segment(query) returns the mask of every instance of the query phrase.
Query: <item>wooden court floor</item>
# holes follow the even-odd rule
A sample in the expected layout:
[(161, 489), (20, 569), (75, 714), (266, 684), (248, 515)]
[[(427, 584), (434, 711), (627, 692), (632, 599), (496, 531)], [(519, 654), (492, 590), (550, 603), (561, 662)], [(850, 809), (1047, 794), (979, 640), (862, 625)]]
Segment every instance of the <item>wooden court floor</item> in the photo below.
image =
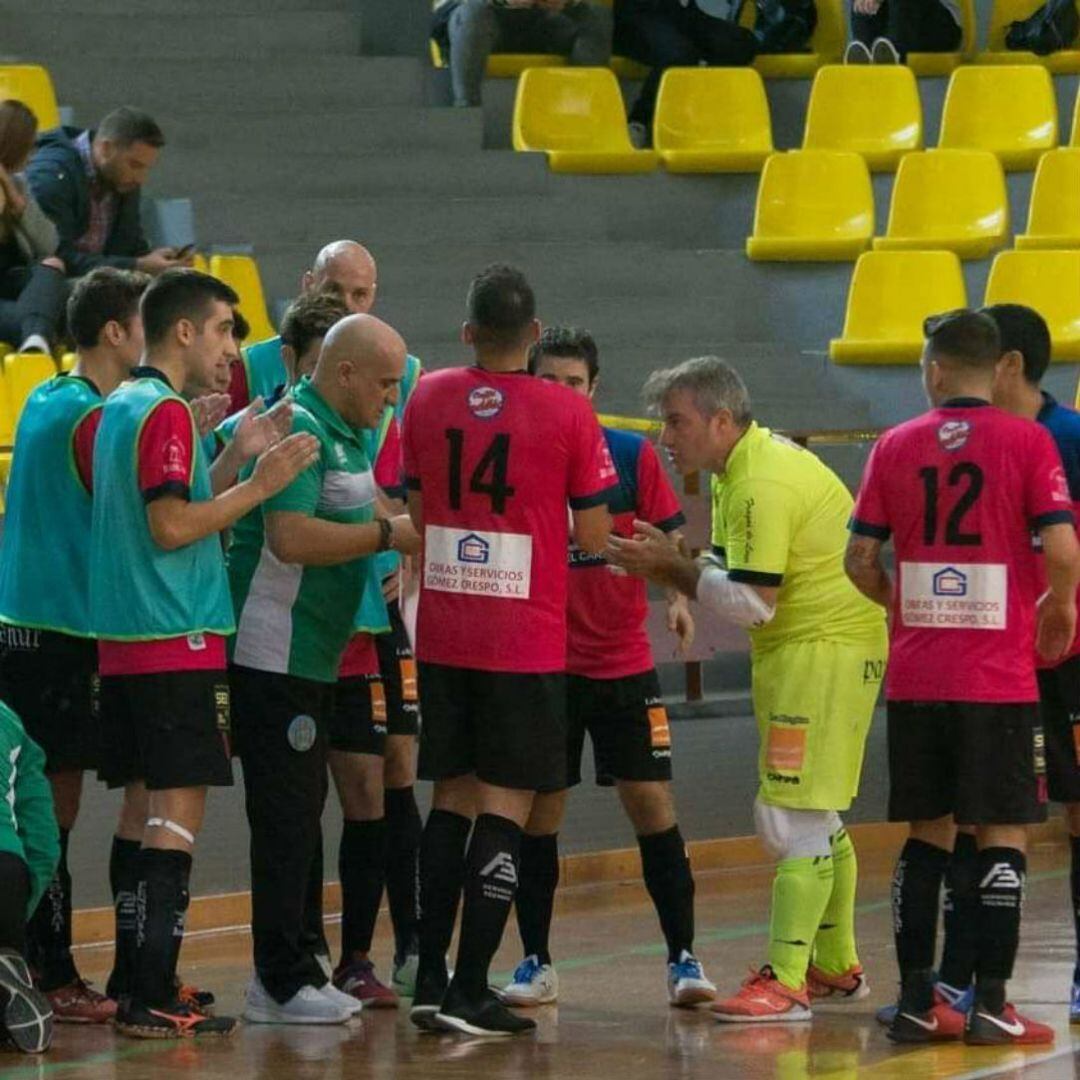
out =
[[(57, 1077), (66, 1080), (332, 1080), (338, 1078), (553, 1080), (633, 1080), (637, 1078), (815, 1080), (1021, 1077), (1045, 1080), (1080, 1077), (1080, 1027), (1074, 1041), (1067, 1024), (1067, 998), (1074, 953), (1067, 895), (1067, 856), (1063, 847), (1044, 845), (1033, 854), (1020, 965), (1011, 996), (1020, 1007), (1057, 1028), (1056, 1045), (1026, 1050), (962, 1047), (894, 1049), (874, 1022), (873, 1012), (896, 992), (888, 909), (889, 864), (885, 858), (864, 859), (859, 926), (863, 961), (874, 989), (871, 998), (849, 1013), (820, 1014), (811, 1024), (732, 1027), (716, 1024), (707, 1012), (672, 1011), (665, 1003), (663, 952), (652, 909), (639, 885), (599, 885), (570, 890), (562, 896), (552, 939), (561, 982), (560, 1004), (537, 1010), (538, 1034), (512, 1041), (472, 1040), (458, 1036), (421, 1035), (409, 1025), (405, 1012), (371, 1012), (344, 1028), (242, 1027), (230, 1041), (131, 1042), (106, 1029), (60, 1027), (52, 1050), (40, 1060), (0, 1053), (1, 1080)], [(749, 966), (762, 963), (769, 880), (766, 870), (702, 874), (698, 882), (698, 955), (722, 990), (734, 988)], [(195, 937), (185, 943), (181, 969), (186, 978), (217, 992), (223, 1010), (239, 1008), (249, 971), (249, 942), (245, 933)], [(78, 950), (84, 974), (101, 984), (108, 969), (109, 950), (94, 947)], [(518, 959), (516, 930), (511, 926), (495, 967), (502, 977)], [(390, 944), (381, 927), (375, 953), (385, 972)]]

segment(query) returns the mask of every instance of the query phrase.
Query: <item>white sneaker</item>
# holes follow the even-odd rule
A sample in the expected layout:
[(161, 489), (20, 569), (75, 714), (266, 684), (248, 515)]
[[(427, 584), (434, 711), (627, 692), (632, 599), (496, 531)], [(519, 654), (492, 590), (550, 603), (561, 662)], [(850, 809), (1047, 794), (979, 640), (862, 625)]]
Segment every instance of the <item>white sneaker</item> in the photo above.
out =
[(24, 353), (38, 353), (49, 355), (51, 351), (49, 343), (42, 335), (36, 334), (31, 334), (22, 342), (17, 351), (21, 354)]
[(870, 50), (863, 42), (856, 40), (852, 40), (846, 48), (843, 58), (843, 63), (849, 65), (869, 65), (872, 61), (872, 55)]
[(700, 962), (684, 949), (677, 963), (668, 963), (668, 987), (669, 1001), (673, 1006), (686, 1007), (716, 1000), (717, 988), (705, 976)]
[(509, 984), (499, 995), (506, 1005), (525, 1007), (553, 1003), (557, 1000), (558, 988), (558, 980), (556, 970), (549, 964), (540, 965), (536, 955), (531, 955), (521, 962), (516, 969)]
[(871, 53), (872, 63), (876, 65), (899, 65), (901, 61), (900, 55), (894, 44), (889, 38), (879, 37), (872, 44)]
[(338, 989), (332, 981), (328, 981), (325, 985), (317, 989), (328, 999), (349, 1012), (350, 1016), (359, 1015), (363, 1009), (363, 1002), (357, 998)]
[(311, 986), (304, 986), (287, 1002), (281, 1004), (271, 998), (256, 974), (247, 988), (243, 1017), (248, 1023), (287, 1024), (341, 1024), (350, 1019), (351, 1013), (325, 996), (321, 991)]

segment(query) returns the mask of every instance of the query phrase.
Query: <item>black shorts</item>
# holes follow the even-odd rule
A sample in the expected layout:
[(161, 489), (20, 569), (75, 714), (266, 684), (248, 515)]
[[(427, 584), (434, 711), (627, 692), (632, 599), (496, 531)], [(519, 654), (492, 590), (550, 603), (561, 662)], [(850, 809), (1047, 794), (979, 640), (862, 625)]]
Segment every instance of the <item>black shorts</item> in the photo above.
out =
[(1053, 668), (1038, 671), (1042, 720), (1046, 743), (1046, 766), (1048, 795), (1050, 800), (1063, 803), (1080, 802), (1080, 656), (1072, 658)]
[(53, 632), (5, 625), (0, 627), (0, 696), (19, 716), (28, 734), (45, 752), (47, 773), (97, 768), (99, 758), (97, 644), (95, 640)]
[(889, 817), (891, 821), (932, 820), (952, 813), (959, 825), (1019, 825), (1046, 821), (1047, 811), (1045, 748), (1037, 703), (907, 702), (891, 701), (887, 703), (890, 782)]
[(407, 632), (396, 601), (387, 606), (392, 629), (387, 633), (374, 636), (385, 696), (387, 734), (416, 736), (419, 731), (419, 706), (416, 664)]
[(502, 673), (460, 668), (420, 662), (419, 685), (424, 711), (418, 766), (419, 778), (436, 781), (474, 773), (479, 779), (494, 786), (531, 791), (556, 791), (566, 787), (566, 679), (562, 673), (542, 674)]
[(329, 711), (328, 733), (330, 750), (383, 756), (388, 732), (386, 695), (381, 677), (376, 674), (352, 676), (339, 679), (334, 688), (332, 706)]
[(322, 759), (324, 768), (331, 716), (334, 706), (336, 685), (281, 673), (266, 672), (238, 665), (230, 665), (228, 676), (232, 696), (233, 738), (237, 755), (243, 760), (254, 742), (258, 754), (275, 753), (280, 761), (291, 762), (298, 758), (307, 763), (309, 751), (316, 750), (314, 757)]
[(111, 789), (141, 780), (150, 791), (207, 786), (231, 786), (233, 781), (230, 757), (230, 691), (225, 671), (183, 671), (147, 674), (107, 676), (101, 679), (102, 748), (99, 776)]
[(613, 679), (595, 679), (573, 675), (567, 676), (568, 752), (568, 787), (581, 783), (581, 762), (586, 731), (592, 742), (597, 785), (612, 786), (616, 780), (639, 781), (670, 781), (672, 776), (670, 728), (656, 670)]

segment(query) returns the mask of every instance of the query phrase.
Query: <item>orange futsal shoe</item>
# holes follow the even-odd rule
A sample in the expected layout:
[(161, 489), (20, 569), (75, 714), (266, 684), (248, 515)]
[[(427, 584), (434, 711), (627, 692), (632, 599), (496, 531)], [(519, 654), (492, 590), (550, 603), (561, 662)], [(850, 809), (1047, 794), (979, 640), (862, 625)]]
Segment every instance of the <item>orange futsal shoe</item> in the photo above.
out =
[(54, 1018), (58, 1023), (103, 1024), (111, 1022), (115, 1016), (117, 1008), (116, 1002), (92, 989), (89, 983), (79, 977), (69, 984), (46, 993), (53, 1010)]
[(777, 979), (770, 966), (766, 965), (758, 971), (753, 971), (736, 994), (711, 1006), (719, 1022), (732, 1023), (799, 1022), (809, 1021), (812, 1017), (806, 984), (797, 990), (786, 987)]
[(925, 1013), (907, 1012), (899, 1008), (887, 1032), (887, 1037), (894, 1042), (908, 1044), (959, 1040), (964, 1034), (965, 1017), (950, 1005), (938, 1001)]
[(845, 1006), (869, 997), (870, 989), (861, 966), (855, 965), (842, 974), (829, 974), (810, 964), (807, 975), (807, 985), (809, 998), (813, 1006)]

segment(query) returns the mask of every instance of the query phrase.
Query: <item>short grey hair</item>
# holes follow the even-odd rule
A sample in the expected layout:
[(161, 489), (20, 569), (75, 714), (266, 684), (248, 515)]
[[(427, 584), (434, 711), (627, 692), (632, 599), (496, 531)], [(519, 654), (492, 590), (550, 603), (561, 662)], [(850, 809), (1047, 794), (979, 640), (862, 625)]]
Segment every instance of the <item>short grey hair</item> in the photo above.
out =
[(647, 406), (659, 412), (666, 398), (674, 391), (683, 390), (690, 393), (699, 412), (705, 416), (712, 416), (724, 409), (729, 411), (737, 425), (746, 426), (752, 419), (750, 396), (741, 376), (729, 363), (715, 356), (704, 356), (685, 361), (673, 367), (653, 371), (646, 381), (643, 392)]

